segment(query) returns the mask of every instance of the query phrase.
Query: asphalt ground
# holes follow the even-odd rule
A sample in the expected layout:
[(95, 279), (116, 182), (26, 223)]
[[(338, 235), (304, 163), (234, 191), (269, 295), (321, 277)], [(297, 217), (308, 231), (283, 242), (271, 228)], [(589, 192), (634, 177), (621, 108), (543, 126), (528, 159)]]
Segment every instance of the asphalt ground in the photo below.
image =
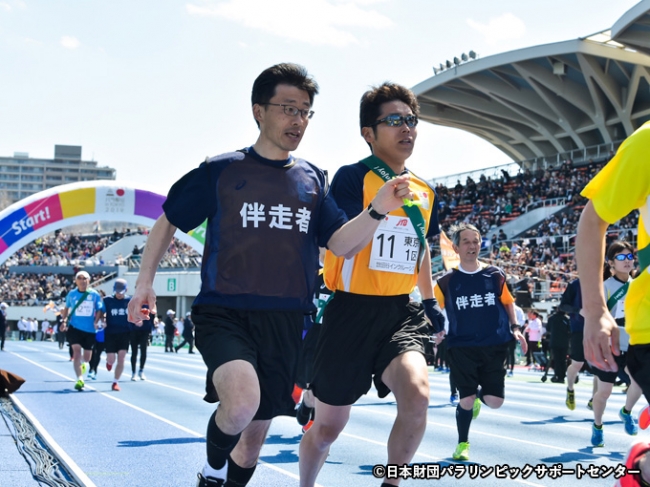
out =
[[(0, 354), (0, 367), (26, 378), (26, 383), (13, 395), (22, 409), (40, 425), (59, 454), (64, 455), (89, 487), (193, 486), (205, 459), (205, 428), (214, 406), (202, 401), (206, 369), (199, 354), (189, 355), (186, 348), (177, 354), (164, 353), (162, 347), (150, 347), (145, 381), (130, 382), (130, 362), (120, 383), (122, 391), (111, 392), (112, 373), (106, 370), (103, 356), (96, 381), (87, 380), (84, 392), (74, 391), (74, 376), (67, 349), (59, 350), (55, 342), (10, 342)], [(604, 416), (605, 448), (593, 448), (590, 443), (592, 414), (586, 407), (592, 388), (591, 378), (583, 375), (576, 387), (576, 409), (570, 412), (565, 405), (565, 385), (540, 382), (541, 373), (518, 367), (513, 378), (506, 378), (506, 403), (496, 411), (483, 406), (479, 418), (472, 422), (470, 462), (454, 462), (451, 457), (457, 442), (454, 407), (449, 404), (448, 374), (430, 371), (431, 393), (426, 434), (410, 468), (402, 470), (402, 474), (423, 476), (404, 480), (401, 485), (536, 486), (613, 486), (616, 467), (623, 463), (630, 445), (637, 441), (650, 441), (650, 430), (642, 431), (635, 437), (626, 435), (617, 414), (624, 402), (623, 388), (615, 387)], [(386, 443), (397, 409), (392, 395), (380, 400), (373, 389), (354, 406), (349, 424), (333, 446), (318, 479), (319, 486), (379, 486), (382, 482), (373, 476), (373, 469), (386, 464)], [(301, 433), (295, 418), (283, 417), (274, 420), (250, 487), (298, 486), (298, 449)], [(11, 469), (0, 467), (0, 486), (33, 487), (37, 481), (28, 482), (0, 420), (0, 459), (12, 458)], [(640, 403), (634, 410), (635, 415), (643, 407)]]

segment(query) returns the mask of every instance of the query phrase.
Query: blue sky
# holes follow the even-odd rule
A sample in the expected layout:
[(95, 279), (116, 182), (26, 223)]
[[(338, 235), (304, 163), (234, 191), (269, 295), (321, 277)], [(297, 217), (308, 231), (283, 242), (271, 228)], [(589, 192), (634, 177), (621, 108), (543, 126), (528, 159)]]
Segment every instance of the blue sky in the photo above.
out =
[[(254, 78), (269, 65), (289, 61), (305, 65), (322, 87), (313, 107), (316, 113), (296, 154), (334, 173), (336, 168), (367, 156), (368, 150), (358, 131), (358, 100), (367, 87), (389, 80), (411, 87), (433, 75), (432, 67), (472, 49), (482, 57), (525, 47), (577, 38), (607, 29), (637, 2), (633, 0), (550, 0), (539, 2), (516, 0), (489, 1), (479, 0), (193, 0), (0, 0), (0, 156), (11, 156), (15, 152), (27, 152), (33, 157), (52, 157), (55, 144), (83, 145), (83, 157), (117, 169), (118, 179), (140, 182), (165, 194), (173, 182), (207, 157), (251, 145), (258, 135), (250, 110), (250, 91)], [(503, 153), (476, 137), (457, 130), (420, 123), (416, 149), (407, 165), (421, 176), (429, 178), (510, 162)]]

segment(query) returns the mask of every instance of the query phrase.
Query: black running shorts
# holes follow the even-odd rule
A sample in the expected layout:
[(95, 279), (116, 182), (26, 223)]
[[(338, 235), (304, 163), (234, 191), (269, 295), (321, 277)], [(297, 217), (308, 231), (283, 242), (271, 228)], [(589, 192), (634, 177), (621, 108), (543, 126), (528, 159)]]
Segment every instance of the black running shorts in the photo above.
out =
[(416, 351), (424, 355), (425, 344), (429, 339), (430, 327), (425, 320), (421, 303), (409, 302), (409, 295), (391, 296), (371, 296), (354, 294), (337, 291), (325, 308), (321, 330), (314, 361), (314, 373), (311, 388), (318, 399), (326, 404), (338, 406), (350, 405), (370, 390), (373, 379), (380, 398), (387, 396), (390, 390), (381, 380), (382, 373), (395, 357), (408, 351)]
[(572, 361), (581, 362), (585, 362), (583, 340), (583, 332), (571, 332), (570, 339), (570, 350), (569, 355)]
[(302, 348), (300, 354), (297, 373), (296, 384), (303, 389), (307, 389), (312, 380), (313, 374), (313, 365), (316, 348), (320, 333), (321, 324), (314, 323), (308, 331), (303, 340)]
[(629, 345), (628, 350), (626, 354), (627, 366), (631, 376), (637, 383), (640, 387), (646, 400), (650, 403), (650, 344), (645, 344), (643, 345)]
[(106, 353), (116, 353), (121, 350), (128, 351), (130, 343), (130, 332), (120, 333), (105, 333), (105, 349)]
[(501, 345), (465, 347), (458, 347), (448, 348), (447, 353), (451, 376), (456, 383), (461, 399), (476, 394), (480, 385), (484, 395), (491, 395), (497, 397), (504, 398), (504, 390), (505, 372), (504, 365), (508, 348), (508, 342)]
[(280, 415), (292, 415), (296, 406), (291, 396), (294, 386), (299, 352), (301, 346), (304, 316), (303, 311), (282, 311), (236, 310), (216, 306), (200, 305), (192, 308), (192, 319), (195, 325), (195, 333), (196, 345), (208, 367), (205, 400), (212, 403), (219, 400), (212, 379), (215, 370), (222, 365), (235, 360), (243, 360), (249, 362), (257, 372), (261, 393), (260, 406), (253, 420), (269, 420)]
[(74, 326), (69, 326), (68, 328), (66, 337), (70, 345), (80, 345), (82, 349), (87, 350), (92, 350), (95, 344), (96, 340), (96, 334), (94, 333), (86, 332), (73, 327)]

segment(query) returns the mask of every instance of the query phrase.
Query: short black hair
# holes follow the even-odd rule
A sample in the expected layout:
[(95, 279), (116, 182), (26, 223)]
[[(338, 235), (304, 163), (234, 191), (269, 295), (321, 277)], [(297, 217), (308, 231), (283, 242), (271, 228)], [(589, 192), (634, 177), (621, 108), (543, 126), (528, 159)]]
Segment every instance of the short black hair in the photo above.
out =
[(381, 114), (381, 105), (385, 103), (397, 100), (403, 102), (409, 106), (414, 115), (419, 116), (419, 104), (415, 95), (411, 90), (401, 85), (389, 82), (384, 82), (379, 86), (373, 87), (364, 93), (361, 99), (360, 106), (360, 128), (372, 126)]
[(319, 93), (319, 86), (313, 77), (307, 72), (306, 68), (300, 65), (292, 63), (280, 63), (265, 69), (256, 79), (253, 85), (251, 97), (251, 105), (268, 103), (275, 94), (277, 85), (282, 84), (293, 86), (308, 93), (310, 104), (313, 104), (314, 96)]
[(460, 243), (460, 236), (461, 232), (465, 230), (469, 230), (474, 232), (478, 234), (480, 241), (482, 238), (481, 233), (479, 229), (475, 226), (471, 224), (464, 222), (459, 223), (451, 226), (448, 233), (450, 233), (452, 242), (458, 247)]

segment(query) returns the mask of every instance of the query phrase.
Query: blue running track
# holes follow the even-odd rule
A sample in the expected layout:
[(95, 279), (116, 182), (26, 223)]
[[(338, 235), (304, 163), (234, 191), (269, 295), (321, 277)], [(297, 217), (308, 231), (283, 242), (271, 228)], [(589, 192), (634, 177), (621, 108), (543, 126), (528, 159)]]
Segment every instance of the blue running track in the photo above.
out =
[[(119, 393), (111, 391), (112, 374), (106, 370), (104, 357), (100, 363), (97, 381), (87, 380), (84, 392), (75, 392), (73, 372), (67, 349), (61, 350), (53, 342), (6, 342), (5, 352), (0, 353), (0, 367), (22, 376), (27, 382), (13, 395), (86, 477), (88, 486), (107, 487), (193, 486), (205, 458), (204, 431), (213, 406), (202, 401), (206, 369), (199, 354), (189, 355), (186, 348), (177, 354), (164, 353), (161, 347), (150, 347), (146, 370), (147, 381), (132, 382), (128, 358)], [(650, 431), (640, 431), (637, 437), (627, 436), (617, 414), (624, 402), (621, 388), (615, 387), (604, 418), (605, 448), (592, 448), (590, 443), (592, 414), (585, 406), (591, 394), (591, 379), (582, 376), (576, 388), (576, 411), (569, 411), (565, 405), (565, 385), (540, 382), (540, 373), (519, 368), (506, 382), (506, 402), (500, 410), (491, 410), (484, 405), (478, 419), (472, 423), (470, 462), (461, 464), (450, 459), (457, 443), (455, 408), (449, 405), (448, 374), (430, 372), (431, 392), (427, 432), (413, 461), (434, 476), (438, 468), (445, 476), (439, 480), (407, 479), (400, 485), (521, 486), (613, 486), (614, 468), (624, 461), (630, 445), (636, 441), (650, 441)], [(319, 486), (379, 486), (382, 482), (372, 476), (373, 465), (386, 463), (386, 441), (397, 410), (393, 398), (379, 399), (373, 390), (355, 405), (349, 424), (333, 447), (318, 479)], [(300, 429), (294, 418), (283, 417), (275, 419), (250, 487), (298, 486), (298, 447), (301, 436)], [(549, 477), (552, 465), (565, 472), (554, 478)], [(496, 465), (500, 467), (503, 478), (497, 478)]]

